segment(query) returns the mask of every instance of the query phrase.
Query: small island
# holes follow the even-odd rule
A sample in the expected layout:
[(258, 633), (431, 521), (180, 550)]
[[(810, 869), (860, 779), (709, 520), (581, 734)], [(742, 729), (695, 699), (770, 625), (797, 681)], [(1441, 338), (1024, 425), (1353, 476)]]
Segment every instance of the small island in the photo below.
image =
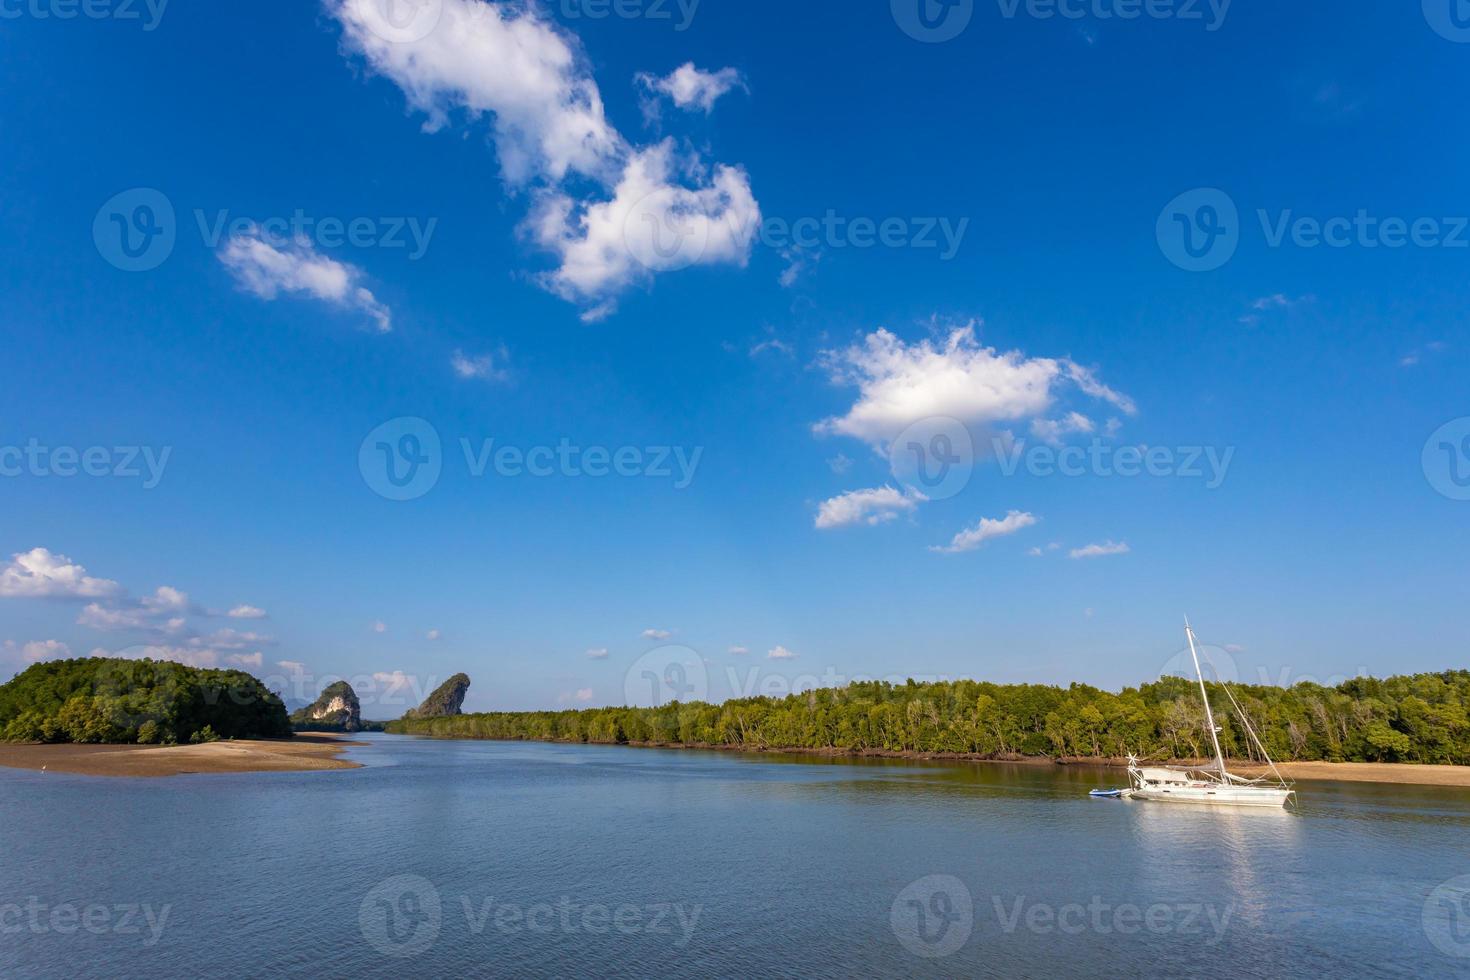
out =
[(113, 776), (161, 776), (202, 772), (266, 772), (356, 768), (358, 764), (337, 758), (349, 743), (327, 736), (295, 736), (282, 700), (256, 678), (242, 671), (197, 668), (167, 661), (90, 658), (36, 663), (0, 688), (0, 765), (44, 771)]

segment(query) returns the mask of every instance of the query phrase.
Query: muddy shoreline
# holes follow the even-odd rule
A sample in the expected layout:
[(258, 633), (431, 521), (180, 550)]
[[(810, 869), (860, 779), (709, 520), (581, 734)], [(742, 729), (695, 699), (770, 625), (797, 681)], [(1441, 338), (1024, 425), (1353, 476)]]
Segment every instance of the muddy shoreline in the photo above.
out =
[(0, 766), (26, 770), (109, 777), (158, 778), (189, 774), (326, 771), (359, 768), (360, 764), (339, 758), (346, 748), (368, 744), (329, 734), (302, 734), (288, 740), (223, 741), (196, 745), (163, 746), (0, 743)]

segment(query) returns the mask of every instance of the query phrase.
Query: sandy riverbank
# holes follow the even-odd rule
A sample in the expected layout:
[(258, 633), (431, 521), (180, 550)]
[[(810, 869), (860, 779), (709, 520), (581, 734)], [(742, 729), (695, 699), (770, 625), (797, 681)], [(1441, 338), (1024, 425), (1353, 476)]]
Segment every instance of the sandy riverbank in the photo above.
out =
[[(1277, 768), (1290, 780), (1320, 780), (1455, 787), (1470, 787), (1470, 767), (1445, 765), (1362, 763), (1295, 762), (1278, 764)], [(1258, 775), (1265, 771), (1243, 767), (1236, 771), (1243, 775)]]
[(225, 741), (196, 745), (164, 746), (59, 744), (55, 745), (0, 743), (0, 766), (32, 770), (96, 776), (125, 777), (162, 777), (185, 774), (312, 771), (360, 768), (360, 764), (339, 758), (346, 747), (365, 744), (329, 734), (301, 734), (287, 741)]

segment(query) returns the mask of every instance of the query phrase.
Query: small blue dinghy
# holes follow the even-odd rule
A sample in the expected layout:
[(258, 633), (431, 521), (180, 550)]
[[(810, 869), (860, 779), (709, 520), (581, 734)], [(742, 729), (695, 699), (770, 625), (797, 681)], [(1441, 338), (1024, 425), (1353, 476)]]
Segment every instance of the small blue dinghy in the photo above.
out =
[(1096, 798), (1122, 798), (1124, 791), (1120, 789), (1109, 790), (1101, 789), (1090, 790), (1090, 796)]

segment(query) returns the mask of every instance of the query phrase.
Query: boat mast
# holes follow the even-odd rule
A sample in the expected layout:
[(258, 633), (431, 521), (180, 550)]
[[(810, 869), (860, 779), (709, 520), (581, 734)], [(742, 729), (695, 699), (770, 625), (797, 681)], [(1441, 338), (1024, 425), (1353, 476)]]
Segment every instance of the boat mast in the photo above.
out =
[(1195, 644), (1195, 637), (1186, 617), (1186, 633), (1199, 684), (1207, 718), (1207, 724), (1214, 749), (1219, 770), (1222, 779), (1226, 779), (1226, 769), (1222, 751), (1218, 739), (1217, 731), (1204, 680)]

